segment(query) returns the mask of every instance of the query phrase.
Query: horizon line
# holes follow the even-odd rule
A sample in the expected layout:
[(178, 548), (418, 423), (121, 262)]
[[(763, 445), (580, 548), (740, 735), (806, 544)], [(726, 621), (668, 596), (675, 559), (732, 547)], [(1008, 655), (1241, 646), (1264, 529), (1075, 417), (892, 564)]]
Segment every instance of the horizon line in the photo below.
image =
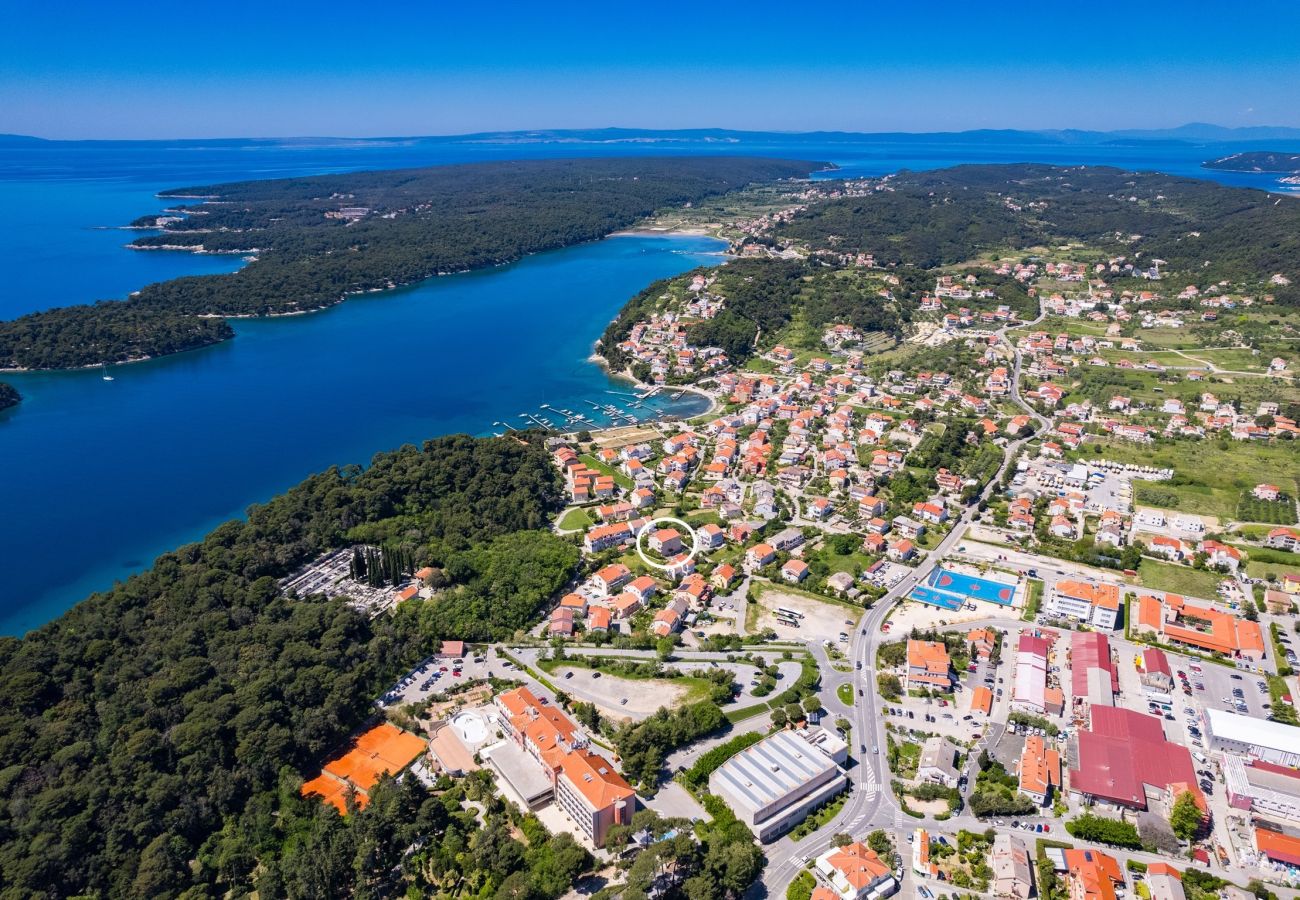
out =
[[(1131, 127), (1110, 129), (985, 127), (954, 130), (917, 131), (897, 130), (863, 131), (837, 129), (795, 130), (716, 127), (647, 128), (612, 125), (585, 127), (494, 129), (465, 132), (350, 136), (323, 134), (271, 135), (235, 135), (196, 137), (99, 137), (53, 138), (14, 132), (0, 132), (0, 140), (18, 140), (36, 143), (105, 143), (251, 141), (322, 141), (359, 142), (469, 139), (486, 136), (566, 135), (600, 133), (621, 133), (629, 135), (689, 135), (694, 134), (771, 135), (789, 137), (839, 136), (844, 137), (880, 137), (897, 136), (916, 137), (991, 134), (1039, 136), (1044, 137), (1075, 135), (1116, 136), (1139, 140), (1157, 140), (1194, 129), (1203, 129), (1222, 132), (1228, 141), (1233, 134), (1253, 132), (1292, 131), (1295, 135), (1271, 139), (1300, 139), (1300, 126), (1274, 125), (1225, 126), (1207, 122), (1186, 122), (1181, 125), (1139, 128)], [(1188, 136), (1180, 139), (1211, 141), (1215, 138)], [(1245, 137), (1240, 140), (1266, 139)]]

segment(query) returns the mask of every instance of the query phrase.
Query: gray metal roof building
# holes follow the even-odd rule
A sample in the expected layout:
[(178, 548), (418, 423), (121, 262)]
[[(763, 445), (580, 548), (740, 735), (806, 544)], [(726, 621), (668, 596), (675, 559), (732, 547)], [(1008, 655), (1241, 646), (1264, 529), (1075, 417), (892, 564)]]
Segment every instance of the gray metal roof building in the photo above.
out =
[(832, 758), (794, 732), (781, 731), (736, 755), (710, 776), (710, 791), (726, 801), (740, 819), (752, 827), (761, 841), (770, 840), (797, 824), (809, 812), (839, 793), (848, 784), (844, 773)]

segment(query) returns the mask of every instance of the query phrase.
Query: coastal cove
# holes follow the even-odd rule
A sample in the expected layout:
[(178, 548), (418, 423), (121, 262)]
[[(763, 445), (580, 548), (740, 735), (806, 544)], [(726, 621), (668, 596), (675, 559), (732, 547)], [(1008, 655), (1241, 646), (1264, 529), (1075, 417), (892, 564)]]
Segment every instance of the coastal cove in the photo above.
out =
[[(518, 414), (546, 402), (591, 414), (590, 401), (605, 403), (627, 388), (588, 360), (594, 340), (626, 301), (655, 279), (721, 260), (721, 244), (706, 237), (663, 235), (634, 229), (632, 234), (533, 256), (509, 266), (435, 279), (408, 288), (360, 296), (323, 312), (278, 319), (232, 319), (236, 339), (192, 352), (111, 369), (115, 382), (102, 382), (99, 370), (5, 374), (25, 400), (0, 414), (0, 458), (5, 464), (0, 539), (13, 566), (0, 567), (0, 634), (19, 634), (54, 618), (74, 603), (149, 565), (155, 555), (199, 538), (214, 526), (329, 465), (365, 462), (378, 451), (452, 432), (492, 433), (494, 420), (525, 424)], [(238, 270), (244, 257), (124, 249), (139, 233), (120, 226), (172, 204), (155, 193), (181, 185), (486, 160), (603, 156), (736, 154), (827, 159), (841, 167), (813, 177), (859, 177), (969, 163), (1036, 161), (1153, 170), (1282, 192), (1295, 192), (1274, 175), (1204, 169), (1202, 162), (1246, 147), (1184, 144), (1083, 145), (860, 139), (837, 141), (758, 135), (725, 144), (673, 139), (637, 142), (431, 140), (177, 145), (165, 142), (74, 142), (0, 148), (0, 202), (14, 212), (0, 223), (9, 290), (0, 296), (0, 318), (104, 298), (122, 298), (152, 281)], [(702, 399), (687, 394), (673, 411), (690, 416), (704, 407)]]
[[(314, 472), (335, 464), (364, 463), (377, 451), (447, 433), (490, 434), (499, 420), (526, 427), (522, 412), (538, 413), (542, 402), (583, 412), (602, 422), (590, 402), (605, 404), (632, 389), (589, 360), (595, 338), (628, 298), (653, 280), (723, 260), (723, 242), (700, 236), (622, 236), (532, 256), (509, 266), (432, 279), (411, 287), (360, 297), (314, 315), (234, 321), (237, 339), (202, 350), (113, 369), (115, 381), (103, 382), (98, 371), (7, 375), (26, 400), (0, 417), (0, 442), (7, 464), (6, 507), (13, 513), (0, 519), (0, 542), (22, 566), (8, 567), (0, 582), (0, 634), (19, 634), (41, 625), (90, 593), (147, 566), (156, 555), (193, 539)], [(702, 395), (652, 397), (640, 412), (691, 416), (708, 407)]]

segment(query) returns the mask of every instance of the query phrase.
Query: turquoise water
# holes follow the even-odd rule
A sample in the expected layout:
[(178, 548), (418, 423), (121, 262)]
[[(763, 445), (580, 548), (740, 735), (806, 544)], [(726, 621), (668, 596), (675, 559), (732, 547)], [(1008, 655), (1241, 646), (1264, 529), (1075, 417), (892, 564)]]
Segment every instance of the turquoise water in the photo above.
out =
[[(114, 382), (102, 381), (99, 371), (8, 375), (26, 401), (0, 419), (0, 454), (6, 461), (0, 546), (13, 562), (0, 567), (4, 600), (0, 633), (19, 634), (52, 618), (75, 601), (144, 567), (159, 553), (200, 536), (217, 524), (330, 464), (366, 461), (377, 451), (447, 433), (502, 431), (494, 422), (523, 426), (522, 411), (543, 414), (541, 403), (595, 415), (590, 403), (626, 400), (608, 392), (629, 390), (587, 360), (594, 340), (627, 298), (655, 279), (721, 260), (721, 243), (704, 237), (622, 237), (538, 255), (499, 269), (439, 278), (399, 291), (356, 299), (315, 315), (234, 322), (237, 338), (214, 348), (113, 369)], [(654, 397), (647, 405), (684, 415), (695, 415), (707, 404), (690, 393), (677, 401)]]
[[(237, 339), (215, 348), (114, 370), (114, 382), (102, 382), (98, 372), (6, 375), (27, 397), (22, 405), (0, 416), (0, 633), (16, 634), (49, 620), (86, 595), (147, 566), (153, 558), (330, 464), (365, 462), (377, 451), (449, 432), (487, 433), (546, 402), (578, 411), (622, 388), (586, 360), (591, 344), (625, 300), (654, 279), (720, 260), (708, 239), (618, 238), (540, 256), (501, 269), (435, 280), (413, 288), (351, 301), (324, 313), (284, 320), (236, 322)], [(772, 137), (725, 144), (681, 142), (520, 144), (401, 140), (367, 144), (88, 142), (0, 148), (0, 260), (3, 264), (0, 319), (55, 306), (122, 297), (145, 284), (182, 275), (233, 271), (240, 259), (122, 249), (135, 234), (115, 227), (164, 208), (157, 190), (230, 180), (498, 159), (623, 155), (748, 154), (834, 161), (843, 168), (831, 175), (860, 176), (973, 162), (1106, 164), (1210, 178), (1235, 185), (1282, 189), (1275, 176), (1200, 170), (1200, 161), (1244, 149), (1292, 149), (1287, 146), (1156, 144), (1129, 146), (836, 141)], [(690, 415), (698, 401), (686, 400), (676, 411)]]

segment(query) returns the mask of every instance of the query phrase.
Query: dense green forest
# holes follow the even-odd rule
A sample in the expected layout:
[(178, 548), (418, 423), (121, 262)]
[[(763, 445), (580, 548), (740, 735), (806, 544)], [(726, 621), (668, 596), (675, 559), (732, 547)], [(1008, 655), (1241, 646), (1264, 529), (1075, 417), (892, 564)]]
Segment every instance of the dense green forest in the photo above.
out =
[(204, 318), (142, 307), (128, 301), (102, 301), (96, 304), (59, 308), (0, 323), (0, 368), (43, 369), (75, 368), (104, 362), (115, 363), (145, 359), (208, 346), (233, 337), (234, 332), (224, 319)]
[[(744, 362), (760, 347), (770, 347), (778, 338), (778, 334), (798, 314), (807, 326), (818, 333), (832, 323), (848, 323), (865, 332), (878, 331), (899, 335), (907, 314), (859, 283), (839, 277), (836, 270), (803, 260), (737, 259), (720, 269), (690, 271), (674, 280), (686, 282), (701, 271), (708, 271), (717, 278), (710, 290), (726, 299), (723, 311), (713, 318), (689, 325), (687, 335), (692, 346), (720, 346), (734, 362)], [(630, 361), (617, 345), (626, 338), (634, 324), (651, 313), (673, 279), (656, 282), (630, 300), (605, 330), (600, 341), (601, 353), (616, 371), (625, 368)]]
[(22, 398), (19, 392), (11, 385), (5, 382), (0, 382), (0, 412), (16, 405), (20, 402)]
[[(212, 202), (185, 207), (187, 216), (169, 224), (164, 234), (139, 238), (132, 245), (143, 248), (184, 246), (224, 252), (256, 252), (256, 259), (233, 274), (186, 277), (149, 285), (126, 300), (34, 313), (0, 325), (0, 367), (59, 368), (119, 361), (187, 349), (230, 337), (228, 325), (194, 317), (284, 314), (328, 307), (355, 293), (385, 289), (436, 275), (502, 264), (531, 253), (598, 239), (662, 208), (694, 202), (757, 182), (805, 176), (823, 164), (739, 156), (521, 161), (354, 173), (183, 188), (168, 195), (203, 195)], [(366, 210), (360, 218), (338, 218), (343, 209)], [(150, 215), (134, 224), (151, 226), (159, 217)]]
[[(292, 778), (282, 785), (278, 806), (251, 803), (218, 842), (200, 852), (204, 867), (217, 872), (223, 884), (253, 883), (261, 897), (320, 898), (326, 897), (469, 896), (552, 900), (568, 892), (579, 876), (593, 865), (591, 855), (567, 834), (550, 835), (534, 816), (523, 816), (494, 793), (487, 773), (480, 771), (455, 783), (445, 777), (430, 791), (418, 779), (386, 780), (372, 790), (370, 804), (344, 818), (314, 798), (300, 798)], [(138, 875), (134, 887), (139, 895), (175, 895), (174, 886), (150, 870)], [(482, 819), (465, 801), (483, 805)], [(262, 869), (252, 868), (261, 859)]]
[[(323, 811), (290, 801), (301, 778), (372, 713), (371, 702), (395, 676), (446, 638), (507, 636), (527, 623), (572, 572), (576, 549), (543, 529), (561, 502), (560, 481), (540, 441), (452, 436), (376, 456), (368, 468), (335, 468), (316, 475), (200, 541), (159, 557), (151, 569), (92, 597), (23, 639), (0, 638), (0, 880), (9, 896), (212, 896), (249, 887), (255, 867), (268, 874), (262, 897), (345, 895), (352, 890), (316, 890), (308, 880), (319, 856), (328, 851), (343, 869), (329, 878), (389, 878), (395, 837), (371, 858), (366, 830), (412, 827), (405, 813), (380, 823), (379, 810), (343, 827)], [(324, 551), (358, 541), (408, 547), (418, 561), (440, 567), (451, 586), (433, 601), (404, 603), (401, 615), (370, 620), (340, 600), (284, 597), (277, 580)], [(392, 804), (422, 810), (413, 822), (435, 830), (453, 813), (426, 808), (437, 800), (401, 794)], [(361, 897), (389, 893), (350, 881)], [(438, 835), (422, 852), (432, 852), (445, 835)]]
[(902, 172), (887, 181), (888, 188), (865, 197), (839, 199), (811, 206), (777, 229), (777, 235), (806, 242), (815, 249), (873, 252), (880, 263), (930, 267), (967, 261), (983, 251), (1080, 241), (1135, 260), (1162, 259), (1164, 271), (1182, 273), (1202, 283), (1226, 279), (1258, 283), (1274, 274), (1285, 274), (1292, 284), (1275, 289), (1278, 303), (1300, 304), (1300, 202), (1259, 191), (1155, 173), (1136, 173), (1108, 167), (1062, 167), (1018, 163), (1014, 165), (970, 165), (920, 173)]

